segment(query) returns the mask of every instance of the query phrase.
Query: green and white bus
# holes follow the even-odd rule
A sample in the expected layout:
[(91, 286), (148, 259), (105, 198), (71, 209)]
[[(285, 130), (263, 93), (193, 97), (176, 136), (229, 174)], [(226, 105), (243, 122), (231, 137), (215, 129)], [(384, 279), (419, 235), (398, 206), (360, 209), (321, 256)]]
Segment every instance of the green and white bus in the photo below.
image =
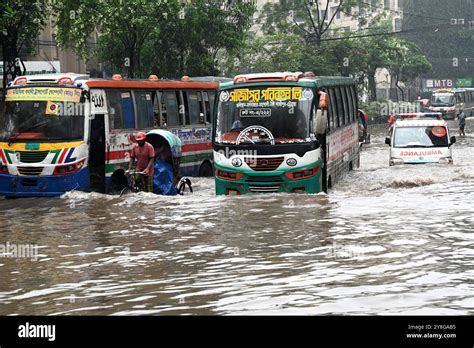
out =
[(220, 85), (216, 99), (215, 116), (213, 120), (213, 143), (216, 187), (216, 194), (238, 195), (252, 193), (286, 192), (309, 193), (327, 192), (341, 177), (345, 173), (359, 166), (360, 158), (359, 152), (357, 112), (358, 108), (356, 87), (353, 79), (344, 77), (324, 77), (316, 76), (312, 73), (296, 73), (284, 72), (258, 74), (238, 75), (232, 81)]

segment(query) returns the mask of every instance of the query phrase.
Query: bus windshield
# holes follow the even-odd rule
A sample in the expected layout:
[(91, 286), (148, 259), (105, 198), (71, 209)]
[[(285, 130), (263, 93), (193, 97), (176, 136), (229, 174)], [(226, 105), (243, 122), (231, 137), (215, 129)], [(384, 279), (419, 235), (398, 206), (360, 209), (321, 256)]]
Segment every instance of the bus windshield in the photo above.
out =
[(454, 104), (454, 95), (451, 93), (437, 93), (432, 95), (431, 104), (433, 106), (453, 106)]
[(395, 129), (394, 142), (394, 147), (404, 148), (417, 147), (445, 147), (449, 146), (446, 128), (443, 126), (420, 126), (418, 127), (398, 127)]
[(277, 144), (300, 143), (310, 142), (310, 121), (314, 92), (309, 88), (290, 86), (279, 87), (268, 86), (252, 88), (238, 88), (220, 91), (217, 114), (216, 143), (239, 144), (264, 144), (273, 143)]
[(41, 140), (46, 141), (61, 140), (79, 140), (84, 138), (84, 104), (79, 102), (79, 98), (70, 98), (60, 97), (56, 95), (54, 97), (41, 95), (38, 98), (34, 93), (39, 93), (46, 89), (49, 93), (51, 89), (57, 94), (68, 89), (64, 88), (21, 88), (32, 95), (25, 95), (25, 92), (11, 93), (7, 94), (5, 106), (5, 123), (0, 134), (1, 141), (15, 142), (29, 140)]

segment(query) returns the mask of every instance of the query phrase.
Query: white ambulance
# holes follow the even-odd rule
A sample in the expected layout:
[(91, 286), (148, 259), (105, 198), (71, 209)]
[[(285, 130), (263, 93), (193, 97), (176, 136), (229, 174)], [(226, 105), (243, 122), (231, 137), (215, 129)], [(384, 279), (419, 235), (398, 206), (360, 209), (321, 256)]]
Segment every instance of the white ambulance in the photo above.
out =
[(390, 136), (386, 138), (385, 143), (390, 146), (390, 157), (389, 162), (390, 166), (408, 163), (412, 164), (417, 163), (453, 163), (451, 146), (456, 142), (455, 136), (449, 137), (449, 131), (447, 122), (443, 120), (441, 113), (416, 113), (412, 114), (402, 114), (398, 115), (397, 120), (393, 126)]

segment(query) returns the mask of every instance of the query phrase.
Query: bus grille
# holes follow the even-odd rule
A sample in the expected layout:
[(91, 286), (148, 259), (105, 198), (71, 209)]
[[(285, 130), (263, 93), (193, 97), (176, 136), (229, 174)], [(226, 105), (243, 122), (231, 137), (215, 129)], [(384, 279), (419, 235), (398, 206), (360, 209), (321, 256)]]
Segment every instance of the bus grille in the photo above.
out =
[(278, 192), (280, 188), (279, 184), (275, 186), (249, 186), (249, 190), (252, 192), (263, 193), (267, 193)]
[(37, 163), (41, 162), (46, 158), (49, 153), (49, 151), (17, 151), (16, 154), (20, 156), (19, 157), (20, 162), (25, 163)]
[(43, 171), (43, 167), (19, 167), (17, 168), (20, 175), (29, 176), (37, 176), (41, 175), (42, 171)]
[(280, 166), (284, 159), (283, 155), (282, 157), (259, 158), (251, 157), (245, 157), (244, 160), (245, 162), (249, 167), (255, 171), (271, 171), (275, 170)]
[(279, 176), (248, 176), (246, 180), (246, 182), (253, 183), (270, 183), (268, 182), (275, 183), (279, 183), (283, 182), (283, 179)]

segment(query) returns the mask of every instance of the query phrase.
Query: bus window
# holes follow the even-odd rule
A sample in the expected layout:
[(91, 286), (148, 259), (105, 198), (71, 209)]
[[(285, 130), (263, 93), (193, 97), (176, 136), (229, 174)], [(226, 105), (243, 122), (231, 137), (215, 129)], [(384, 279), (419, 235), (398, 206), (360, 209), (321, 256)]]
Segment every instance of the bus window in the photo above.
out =
[[(211, 123), (211, 104), (208, 91), (203, 91), (204, 104), (205, 112), (205, 122), (210, 123)], [(210, 93), (212, 94), (213, 92), (211, 91)]]
[(110, 129), (119, 129), (123, 128), (122, 111), (122, 107), (121, 100), (120, 91), (116, 90), (106, 90), (106, 94), (108, 105), (109, 123)]
[(132, 98), (131, 91), (122, 91), (121, 94), (121, 102), (123, 117), (123, 128), (128, 129), (136, 128), (135, 127), (135, 118)]
[(330, 100), (329, 104), (330, 112), (332, 115), (334, 127), (333, 129), (339, 127), (340, 127), (340, 123), (338, 115), (338, 110), (335, 96), (335, 92), (333, 88), (331, 88), (328, 90), (329, 94), (329, 100)]
[(186, 122), (188, 124), (195, 125), (199, 123), (199, 114), (201, 109), (200, 105), (200, 101), (198, 99), (198, 92), (194, 91), (188, 91), (187, 93), (186, 91), (187, 99), (187, 105), (189, 110), (188, 115)]
[(153, 115), (153, 128), (157, 128), (161, 126), (160, 114), (160, 104), (161, 106), (160, 100), (160, 96), (159, 91), (153, 91), (152, 94)]
[(344, 120), (345, 124), (349, 124), (351, 122), (350, 117), (350, 113), (349, 104), (346, 92), (345, 87), (340, 87), (344, 112)]
[(212, 122), (211, 119), (213, 113), (215, 101), (216, 93), (217, 92), (213, 90), (209, 90), (208, 92), (209, 100), (210, 112), (210, 116), (208, 122), (210, 123)]
[(178, 118), (178, 103), (176, 97), (176, 93), (173, 91), (165, 91), (162, 95), (162, 105), (164, 105), (165, 114), (164, 119), (166, 125), (171, 127), (179, 125)]
[(153, 109), (151, 92), (139, 91), (134, 91), (137, 115), (137, 128), (141, 129), (144, 128), (151, 128), (153, 125)]
[(205, 92), (199, 91), (198, 90), (197, 94), (199, 106), (199, 124), (204, 124), (205, 122), (205, 114), (206, 114), (205, 110), (205, 106), (203, 98), (203, 93)]
[(352, 99), (351, 91), (350, 87), (346, 86), (345, 89), (349, 111), (349, 122), (351, 122), (351, 123), (355, 121), (355, 116), (356, 112), (355, 105), (353, 102), (353, 97)]
[(176, 91), (176, 96), (178, 103), (178, 125), (184, 125), (184, 119), (186, 115), (187, 109), (188, 109), (185, 105), (185, 98), (183, 97), (183, 93), (180, 91)]
[(357, 120), (358, 109), (357, 108), (357, 97), (356, 92), (354, 87), (352, 86), (353, 87), (348, 87), (348, 88), (350, 92), (350, 97), (353, 107), (353, 115), (354, 121)]
[(339, 87), (336, 87), (334, 91), (335, 95), (336, 102), (337, 108), (336, 107), (337, 113), (337, 115), (339, 126), (343, 126), (345, 124), (344, 115), (344, 110), (342, 98), (341, 91)]

